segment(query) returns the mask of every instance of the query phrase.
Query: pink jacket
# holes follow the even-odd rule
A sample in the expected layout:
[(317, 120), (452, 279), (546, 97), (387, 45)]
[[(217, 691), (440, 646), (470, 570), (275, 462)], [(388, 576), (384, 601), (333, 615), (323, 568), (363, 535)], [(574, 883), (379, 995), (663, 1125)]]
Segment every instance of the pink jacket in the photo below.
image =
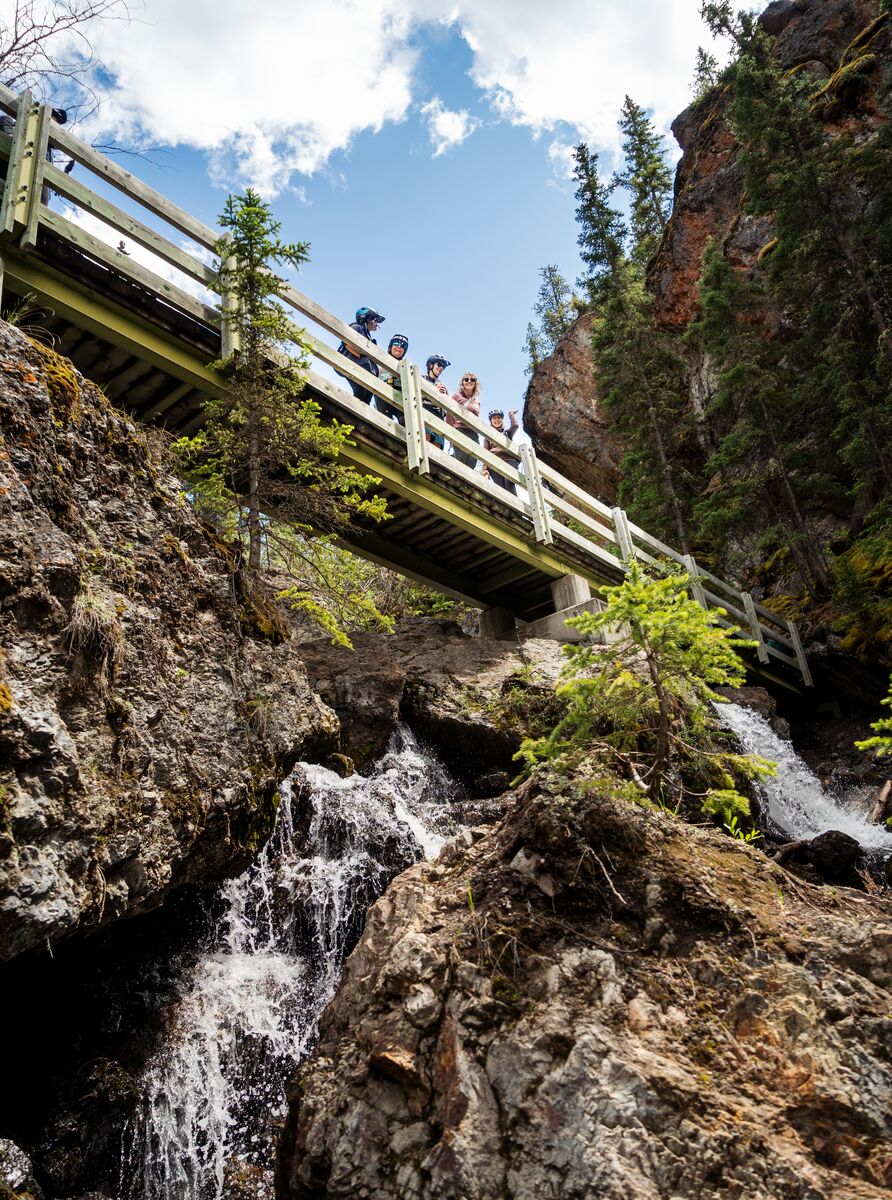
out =
[[(452, 397), (452, 400), (460, 407), (472, 415), (479, 417), (480, 413), (480, 402), (479, 395), (475, 395), (470, 398), (465, 397), (459, 389)], [(465, 428), (464, 423), (458, 418), (447, 412), (446, 417), (446, 423), (451, 426), (460, 429)]]

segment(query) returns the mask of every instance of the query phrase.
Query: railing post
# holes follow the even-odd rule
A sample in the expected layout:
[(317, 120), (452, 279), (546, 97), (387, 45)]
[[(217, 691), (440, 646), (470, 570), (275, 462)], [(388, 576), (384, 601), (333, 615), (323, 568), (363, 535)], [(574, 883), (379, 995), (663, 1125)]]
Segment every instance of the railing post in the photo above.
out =
[(49, 105), (43, 105), (38, 108), (35, 136), (33, 167), (29, 193), (25, 198), (26, 215), (25, 228), (19, 242), (21, 248), (26, 249), (36, 244), (42, 199), (44, 174), (47, 158), (52, 110)]
[[(240, 351), (240, 336), (237, 324), (238, 300), (234, 291), (228, 283), (223, 283), (221, 293), (221, 359), (225, 361)], [(231, 273), (237, 269), (236, 257), (229, 252), (221, 257), (221, 275), (224, 280), (231, 279)], [(227, 243), (231, 242), (231, 235), (227, 233), (224, 238)]]
[(635, 550), (627, 517), (623, 509), (615, 507), (612, 512), (614, 527), (623, 563), (628, 564), (635, 556)]
[(553, 544), (553, 538), (550, 526), (550, 516), (545, 501), (535, 453), (531, 445), (523, 444), (519, 447), (525, 475), (534, 530), (537, 542), (545, 544)]
[(765, 644), (761, 626), (758, 619), (753, 599), (749, 592), (741, 593), (747, 617), (754, 637), (757, 643), (757, 656), (760, 662), (769, 663), (769, 655)]
[(2, 208), (0, 212), (0, 231), (8, 233), (27, 225), (29, 206), (35, 171), (35, 150), (38, 134), (39, 106), (33, 103), (30, 90), (26, 90), (18, 98), (15, 130), (8, 165)]
[(703, 588), (699, 581), (700, 579), (700, 572), (693, 555), (683, 555), (682, 558), (690, 580), (690, 587), (693, 597), (700, 606), (704, 609), (708, 608)]
[(414, 470), (420, 475), (429, 474), (430, 470), (427, 451), (424, 422), (424, 411), (422, 405), (422, 393), (416, 364), (404, 361), (399, 366), (402, 391), (404, 420), (408, 463), (410, 470)]
[(797, 660), (801, 670), (805, 684), (809, 687), (813, 687), (813, 680), (811, 674), (796, 625), (792, 620), (788, 620), (787, 624), (791, 640), (793, 644)]

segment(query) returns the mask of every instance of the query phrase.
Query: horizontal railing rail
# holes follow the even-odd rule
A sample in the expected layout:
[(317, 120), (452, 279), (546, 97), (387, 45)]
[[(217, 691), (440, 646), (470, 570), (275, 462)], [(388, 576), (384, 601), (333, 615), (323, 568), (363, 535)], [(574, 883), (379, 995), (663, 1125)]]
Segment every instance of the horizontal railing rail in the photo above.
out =
[[(632, 522), (621, 508), (609, 506), (539, 459), (531, 445), (517, 443), (437, 390), (412, 363), (398, 361), (288, 282), (279, 287), (281, 301), (311, 327), (293, 325), (293, 339), (315, 362), (305, 375), (315, 394), (326, 397), (339, 417), (361, 431), (375, 429), (381, 450), (418, 476), (435, 474), (482, 510), (497, 512), (540, 545), (552, 547), (571, 570), (620, 581), (634, 559), (655, 571), (685, 570), (692, 595), (707, 609), (722, 609), (721, 623), (751, 636), (761, 663), (776, 661), (799, 670), (808, 686), (812, 680), (796, 626)], [(222, 233), (204, 224), (52, 119), (50, 106), (37, 104), (29, 91), (17, 95), (0, 84), (0, 109), (13, 117), (12, 132), (0, 132), (0, 170), (6, 169), (0, 213), (0, 235), (26, 252), (38, 250), (38, 234), (43, 229), (108, 270), (116, 272), (161, 301), (220, 334), (222, 358), (235, 347), (223, 313), (227, 298), (220, 296), (217, 271), (208, 258), (225, 248)], [(354, 396), (352, 391), (319, 373), (319, 365), (356, 384), (401, 416), (399, 421)], [(427, 439), (429, 434), (441, 438), (511, 484), (506, 489)], [(339, 342), (349, 343), (400, 384), (394, 388), (339, 351)], [(68, 174), (53, 163), (54, 151), (75, 161), (79, 173)], [(62, 214), (49, 205), (54, 195), (72, 208)], [(173, 400), (154, 405), (149, 416), (162, 416)], [(137, 262), (127, 243), (140, 247), (148, 261)], [(198, 413), (183, 431), (197, 430), (204, 418)], [(447, 423), (447, 415), (461, 422), (461, 429)]]

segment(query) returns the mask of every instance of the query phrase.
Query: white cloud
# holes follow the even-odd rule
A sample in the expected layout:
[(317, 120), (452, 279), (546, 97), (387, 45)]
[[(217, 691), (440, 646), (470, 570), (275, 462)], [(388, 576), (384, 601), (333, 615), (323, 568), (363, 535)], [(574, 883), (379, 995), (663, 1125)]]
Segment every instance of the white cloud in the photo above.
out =
[(549, 145), (547, 152), (554, 174), (558, 179), (565, 182), (573, 179), (574, 165), (574, 154), (575, 144), (556, 137)]
[(454, 111), (447, 109), (439, 97), (435, 97), (420, 107), (420, 111), (426, 122), (433, 150), (433, 157), (439, 157), (468, 138), (480, 124), (479, 120), (473, 118), (467, 110)]
[[(295, 176), (315, 173), (358, 135), (407, 119), (422, 87), (430, 90), (429, 60), (419, 58), (427, 27), (435, 44), (446, 25), (462, 35), (473, 57), (469, 74), (497, 116), (538, 134), (556, 132), (560, 139), (583, 137), (604, 153), (618, 150), (617, 119), (625, 92), (651, 111), (662, 128), (687, 104), (696, 46), (709, 43), (696, 0), (565, 0), (549, 5), (537, 0), (403, 0), (270, 0), (246, 7), (242, 0), (144, 0), (144, 15), (130, 23), (110, 22), (96, 26), (93, 41), (114, 82), (106, 89), (95, 132), (113, 133), (117, 140), (191, 146), (209, 154), (212, 175), (227, 182), (251, 183), (268, 196), (294, 185)], [(420, 106), (438, 156), (465, 139), (477, 122), (466, 110), (452, 111), (438, 98)]]
[(362, 130), (378, 131), (384, 123), (404, 119), (411, 101), (411, 81), (416, 55), (408, 40), (406, 14), (357, 0), (277, 0), (247, 6), (239, 0), (146, 0), (145, 17), (130, 24), (107, 23), (95, 29), (96, 50), (115, 80), (105, 96), (96, 122), (120, 141), (150, 139), (161, 144), (190, 146), (210, 153), (212, 175), (253, 184), (267, 196), (283, 190), (295, 173), (311, 174)]

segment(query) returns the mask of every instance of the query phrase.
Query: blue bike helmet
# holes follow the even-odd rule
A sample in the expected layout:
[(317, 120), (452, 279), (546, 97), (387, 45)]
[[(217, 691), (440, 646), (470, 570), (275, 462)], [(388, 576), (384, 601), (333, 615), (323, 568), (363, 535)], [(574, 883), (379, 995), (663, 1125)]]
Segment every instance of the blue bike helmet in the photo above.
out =
[(409, 342), (407, 336), (400, 334), (394, 334), (391, 338), (388, 344), (388, 351), (392, 351), (395, 346), (401, 346), (406, 353), (409, 347)]
[(372, 308), (364, 306), (356, 310), (355, 318), (356, 322), (362, 324), (366, 324), (370, 321), (375, 321), (379, 324), (383, 323), (385, 317)]
[(450, 361), (441, 355), (436, 354), (428, 357), (426, 361), (426, 368), (429, 373), (432, 365), (440, 364), (444, 369), (450, 365)]

